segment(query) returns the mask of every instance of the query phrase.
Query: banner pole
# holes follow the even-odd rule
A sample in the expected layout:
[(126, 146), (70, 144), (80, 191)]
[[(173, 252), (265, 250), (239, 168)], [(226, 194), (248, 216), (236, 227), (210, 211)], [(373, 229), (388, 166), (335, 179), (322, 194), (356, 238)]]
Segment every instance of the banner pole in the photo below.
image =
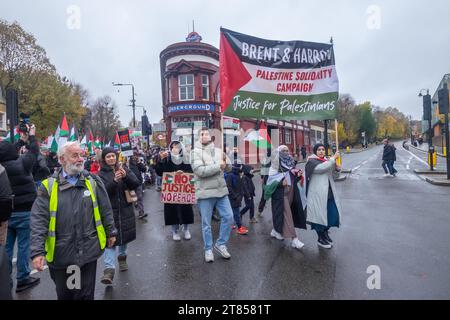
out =
[(224, 129), (223, 122), (223, 114), (221, 111), (220, 115), (221, 119), (220, 117), (220, 124), (221, 140), (221, 147), (223, 152), (225, 152), (224, 143), (224, 131), (223, 127)]
[[(339, 151), (339, 147), (338, 132), (338, 122), (336, 118), (335, 121), (335, 133), (336, 147), (336, 151)], [(337, 161), (339, 166), (341, 166), (342, 165), (341, 158), (340, 156)]]

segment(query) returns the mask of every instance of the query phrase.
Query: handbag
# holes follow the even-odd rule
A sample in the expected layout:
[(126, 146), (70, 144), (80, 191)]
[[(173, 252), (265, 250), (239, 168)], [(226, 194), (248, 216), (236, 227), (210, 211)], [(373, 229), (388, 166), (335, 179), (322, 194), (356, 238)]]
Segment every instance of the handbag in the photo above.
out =
[(137, 195), (135, 191), (133, 190), (126, 190), (124, 191), (125, 193), (126, 199), (128, 203), (133, 203), (138, 201)]

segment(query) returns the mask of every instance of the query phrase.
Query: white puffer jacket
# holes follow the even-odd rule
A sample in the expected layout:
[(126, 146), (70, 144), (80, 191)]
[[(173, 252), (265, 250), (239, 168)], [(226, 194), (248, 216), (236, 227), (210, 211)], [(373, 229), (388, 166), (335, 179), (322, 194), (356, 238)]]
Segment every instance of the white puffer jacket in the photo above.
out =
[(221, 149), (215, 148), (213, 143), (206, 145), (196, 142), (195, 147), (192, 153), (191, 164), (196, 180), (196, 199), (206, 199), (215, 197), (220, 198), (228, 195), (228, 189), (224, 177), (224, 172), (220, 167), (223, 157), (223, 153)]

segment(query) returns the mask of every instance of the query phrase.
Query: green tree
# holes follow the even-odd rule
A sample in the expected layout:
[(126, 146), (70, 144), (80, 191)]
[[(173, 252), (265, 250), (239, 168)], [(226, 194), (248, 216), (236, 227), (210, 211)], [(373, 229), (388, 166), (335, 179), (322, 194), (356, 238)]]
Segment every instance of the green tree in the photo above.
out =
[(369, 139), (374, 137), (376, 127), (376, 123), (374, 117), (372, 113), (372, 107), (370, 102), (364, 102), (363, 104), (359, 105), (360, 115), (360, 124), (359, 133), (365, 132), (366, 142), (368, 138)]
[(78, 84), (73, 83), (57, 74), (56, 70), (47, 57), (44, 49), (38, 45), (34, 36), (26, 32), (16, 21), (10, 24), (0, 19), (0, 84), (6, 88), (15, 88), (19, 95), (19, 112), (30, 114), (30, 119), (37, 127), (37, 136), (41, 138), (53, 133), (65, 112), (69, 122), (79, 125), (80, 120), (86, 111), (85, 100), (86, 91)]

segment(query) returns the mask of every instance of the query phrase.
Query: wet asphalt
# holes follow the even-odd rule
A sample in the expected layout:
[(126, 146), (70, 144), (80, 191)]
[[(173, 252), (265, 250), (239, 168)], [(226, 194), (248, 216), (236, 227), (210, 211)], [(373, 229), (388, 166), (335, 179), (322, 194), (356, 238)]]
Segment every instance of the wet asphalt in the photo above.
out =
[[(137, 239), (128, 246), (129, 271), (116, 273), (113, 286), (106, 286), (100, 283), (104, 265), (101, 257), (98, 261), (95, 299), (205, 299), (220, 300), (255, 299), (450, 299), (450, 252), (448, 239), (450, 230), (450, 188), (431, 185), (416, 176), (412, 169), (427, 167), (398, 144), (396, 168), (400, 172), (396, 178), (384, 177), (381, 165), (382, 146), (378, 146), (360, 153), (343, 155), (343, 168), (354, 169), (345, 181), (336, 183), (343, 208), (342, 228), (330, 230), (335, 244), (331, 250), (317, 247), (317, 235), (312, 230), (297, 230), (298, 236), (305, 245), (301, 250), (291, 248), (289, 240), (279, 241), (269, 236), (272, 226), (270, 200), (257, 224), (250, 224), (248, 212), (242, 221), (249, 229), (248, 235), (241, 236), (232, 231), (228, 247), (232, 257), (229, 261), (215, 254), (215, 263), (204, 263), (200, 218), (195, 209), (195, 223), (191, 227), (192, 240), (173, 241), (169, 227), (164, 226), (163, 207), (159, 200), (159, 193), (152, 187), (145, 190), (145, 208), (149, 216), (142, 220), (137, 219)], [(54, 286), (47, 269), (34, 275), (41, 277), (41, 284), (27, 291), (13, 296), (16, 300), (57, 299)], [(379, 271), (380, 289), (369, 288), (372, 281), (374, 269)], [(255, 183), (257, 190), (256, 207), (261, 194), (260, 176), (255, 176)], [(217, 239), (219, 223), (213, 220), (213, 236)]]

